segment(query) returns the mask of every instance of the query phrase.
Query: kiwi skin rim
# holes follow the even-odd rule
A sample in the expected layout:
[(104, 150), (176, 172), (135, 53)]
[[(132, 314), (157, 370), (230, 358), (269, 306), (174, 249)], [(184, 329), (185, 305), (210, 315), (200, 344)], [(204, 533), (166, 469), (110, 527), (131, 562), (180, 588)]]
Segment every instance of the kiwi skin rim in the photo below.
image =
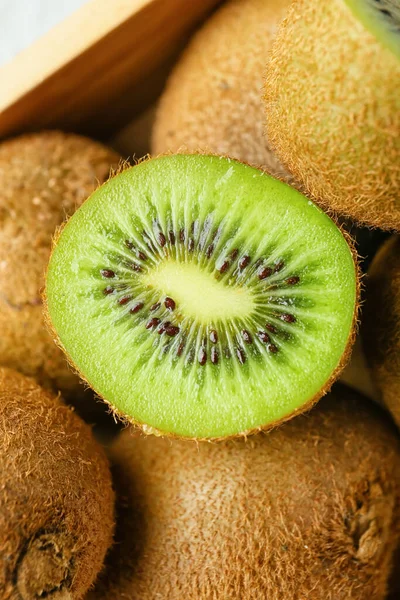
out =
[[(88, 387), (94, 391), (97, 397), (109, 407), (109, 412), (117, 417), (126, 427), (132, 425), (139, 429), (143, 434), (196, 442), (217, 442), (240, 438), (246, 438), (257, 433), (269, 431), (297, 416), (312, 409), (321, 398), (328, 393), (333, 385), (349, 362), (359, 327), (359, 315), (361, 302), (362, 278), (358, 254), (353, 239), (340, 223), (333, 211), (325, 212), (341, 232), (350, 250), (355, 268), (356, 284), (355, 304), (351, 329), (343, 352), (340, 361), (323, 387), (312, 398), (289, 414), (271, 423), (254, 428), (228, 436), (196, 438), (163, 431), (136, 420), (122, 412), (98, 392), (80, 371), (71, 358), (53, 325), (49, 311), (47, 297), (47, 283), (42, 291), (42, 298), (45, 324), (56, 345), (62, 350), (71, 369)], [(284, 180), (274, 177), (264, 168), (258, 167), (231, 157), (227, 155), (219, 155), (199, 150), (194, 152), (189, 151), (181, 154), (221, 157), (256, 168), (268, 175), (284, 182)], [(47, 282), (48, 270), (54, 250), (62, 233), (70, 218), (57, 228), (52, 240), (52, 247), (48, 265), (46, 269), (45, 278)], [(117, 175), (132, 167), (127, 161), (122, 161), (117, 169), (111, 172), (109, 179), (99, 186), (93, 193)], [(135, 161), (133, 166), (158, 158), (175, 154), (174, 152), (170, 151), (156, 156), (147, 155), (140, 159)]]

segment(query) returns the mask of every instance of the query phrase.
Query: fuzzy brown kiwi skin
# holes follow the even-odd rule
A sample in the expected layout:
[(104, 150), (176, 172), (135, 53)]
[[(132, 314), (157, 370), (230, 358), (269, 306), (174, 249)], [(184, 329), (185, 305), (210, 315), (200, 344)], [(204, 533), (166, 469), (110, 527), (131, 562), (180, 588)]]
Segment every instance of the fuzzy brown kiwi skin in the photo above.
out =
[(105, 555), (112, 542), (114, 526), (114, 495), (109, 464), (104, 452), (94, 439), (90, 428), (68, 407), (58, 398), (41, 388), (34, 380), (9, 369), (0, 368), (0, 600), (37, 600), (42, 597), (51, 600), (80, 600), (91, 586), (102, 568)]
[[(347, 341), (343, 354), (338, 364), (325, 384), (319, 391), (303, 405), (289, 414), (269, 424), (254, 428), (229, 436), (199, 438), (181, 435), (160, 430), (137, 420), (123, 413), (115, 406), (105, 398), (101, 394), (85, 377), (69, 355), (52, 323), (49, 311), (46, 290), (45, 286), (42, 296), (44, 311), (44, 320), (47, 328), (54, 341), (64, 353), (72, 371), (94, 391), (100, 400), (108, 405), (111, 413), (115, 415), (126, 426), (133, 425), (147, 435), (197, 442), (202, 441), (211, 441), (216, 442), (241, 437), (245, 438), (263, 431), (268, 431), (297, 416), (312, 409), (319, 400), (330, 391), (331, 387), (339, 377), (349, 362), (357, 334), (359, 323), (360, 300), (362, 285), (362, 276), (356, 246), (348, 231), (339, 223), (334, 213), (330, 212), (327, 215), (340, 230), (348, 245), (353, 258), (356, 274), (356, 292), (355, 305), (351, 329)], [(56, 247), (60, 236), (68, 221), (67, 219), (56, 231), (54, 235), (51, 256)], [(137, 164), (164, 156), (171, 156), (173, 152), (168, 152), (155, 157), (148, 155), (137, 161)], [(111, 174), (110, 179), (126, 169), (133, 168), (127, 163), (123, 163), (115, 172)], [(185, 152), (189, 155), (218, 156), (208, 152)], [(224, 158), (255, 168), (255, 166), (225, 155)], [(260, 168), (259, 170), (270, 176), (269, 172)], [(283, 179), (275, 178), (285, 183)]]
[(152, 147), (154, 154), (171, 150), (182, 152), (188, 150), (207, 149), (213, 153), (227, 154), (255, 165), (259, 165), (288, 181), (290, 177), (269, 147), (263, 128), (264, 111), (261, 91), (265, 66), (276, 28), (290, 4), (290, 0), (229, 0), (211, 17), (192, 39), (172, 72), (158, 106), (152, 136)]
[(109, 176), (111, 166), (118, 163), (119, 157), (115, 152), (99, 143), (84, 137), (55, 131), (23, 135), (0, 143), (0, 223), (1, 227), (0, 246), (0, 327), (2, 334), (0, 341), (0, 365), (15, 369), (34, 378), (46, 388), (61, 392), (66, 399), (82, 398), (85, 390), (75, 374), (71, 372), (63, 355), (53, 343), (43, 323), (40, 292), (44, 284), (44, 274), (51, 249), (51, 241), (55, 228), (82, 203), (93, 190)]
[(400, 172), (398, 167), (400, 154), (399, 103), (394, 82), (400, 78), (400, 64), (397, 57), (356, 18), (345, 0), (296, 0), (289, 9), (275, 39), (267, 66), (265, 85), (266, 131), (270, 144), (283, 164), (304, 187), (316, 203), (351, 219), (359, 224), (391, 231), (400, 231), (400, 215), (399, 194)]
[(396, 423), (400, 428), (400, 240), (399, 236), (394, 236), (385, 242), (373, 260), (367, 276), (365, 312), (361, 330), (364, 349), (372, 374), (375, 383), (381, 395), (381, 399), (392, 415)]
[(110, 450), (118, 500), (116, 543), (109, 553), (104, 571), (87, 600), (153, 600), (157, 598), (203, 600), (283, 600), (359, 600), (384, 598), (400, 526), (400, 446), (396, 432), (383, 411), (354, 392), (339, 386), (311, 412), (266, 435), (262, 433), (248, 440), (239, 439), (216, 445), (201, 443), (196, 447), (181, 441), (160, 439), (150, 440), (126, 430)]

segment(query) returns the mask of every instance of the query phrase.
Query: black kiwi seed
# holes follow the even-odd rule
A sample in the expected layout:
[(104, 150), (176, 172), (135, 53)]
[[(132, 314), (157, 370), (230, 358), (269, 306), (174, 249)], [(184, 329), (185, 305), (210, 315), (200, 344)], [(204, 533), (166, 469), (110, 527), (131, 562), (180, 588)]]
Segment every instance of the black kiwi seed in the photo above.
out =
[(285, 266), (283, 261), (279, 261), (279, 262), (275, 264), (274, 271), (275, 273), (281, 271), (283, 268)]
[(152, 329), (156, 327), (160, 324), (160, 319), (156, 318), (151, 318), (146, 325), (146, 329)]
[(101, 275), (105, 278), (115, 278), (116, 275), (114, 271), (110, 269), (102, 269), (101, 271)]
[(227, 271), (230, 265), (229, 261), (224, 261), (224, 262), (221, 266), (219, 270), (220, 273), (223, 274)]
[(214, 250), (214, 245), (212, 244), (210, 244), (207, 249), (206, 253), (206, 257), (209, 258), (211, 258), (212, 254)]
[(181, 243), (184, 243), (185, 241), (185, 230), (182, 228), (179, 233), (179, 238)]
[(142, 271), (142, 267), (138, 264), (136, 263), (132, 263), (132, 269), (136, 272), (140, 272)]
[(195, 245), (194, 240), (193, 238), (190, 238), (188, 244), (188, 250), (191, 252), (195, 251), (194, 250)]
[(218, 342), (218, 335), (216, 330), (212, 330), (210, 333), (210, 336), (209, 336), (212, 343), (215, 344)]
[(265, 267), (259, 272), (258, 276), (260, 280), (263, 280), (271, 276), (273, 272), (271, 268), (267, 267)]
[(143, 262), (147, 260), (147, 256), (142, 251), (138, 251), (138, 254), (137, 255), (139, 259), (143, 261)]
[(248, 344), (252, 344), (253, 340), (251, 335), (249, 331), (245, 330), (241, 330), (243, 331), (241, 332), (243, 340)]
[(165, 321), (167, 322), (162, 323), (158, 329), (157, 331), (160, 335), (164, 333), (168, 327), (172, 325), (170, 321)]
[(107, 286), (103, 291), (104, 295), (109, 295), (113, 293), (115, 291), (113, 287), (109, 286)]
[(158, 302), (154, 304), (150, 307), (150, 311), (153, 312), (154, 312), (160, 308), (161, 304), (162, 303)]
[(131, 308), (129, 312), (132, 314), (136, 314), (138, 312), (143, 308), (144, 304), (142, 302), (138, 302)]
[(157, 238), (158, 242), (161, 247), (164, 247), (166, 243), (166, 239), (165, 235), (161, 232), (159, 232), (157, 236)]
[(277, 334), (278, 332), (277, 328), (273, 325), (269, 323), (266, 323), (265, 326), (265, 328), (269, 331), (274, 334)]
[(218, 364), (219, 359), (219, 355), (217, 349), (214, 347), (212, 347), (211, 350), (211, 361), (214, 365)]
[(123, 296), (123, 297), (119, 299), (118, 304), (123, 305), (127, 304), (131, 299), (131, 296)]
[(174, 337), (179, 333), (180, 329), (178, 326), (170, 325), (165, 328), (165, 330), (166, 334), (170, 337)]
[(293, 276), (287, 279), (286, 279), (284, 283), (287, 285), (295, 285), (299, 283), (300, 279), (298, 276)]
[(171, 311), (174, 311), (176, 307), (176, 303), (175, 302), (172, 298), (168, 297), (166, 297), (164, 301), (164, 304), (167, 309)]
[(275, 354), (279, 351), (278, 350), (277, 346), (273, 344), (269, 344), (268, 347), (268, 351), (274, 354)]
[(201, 366), (203, 366), (206, 364), (207, 360), (207, 354), (205, 348), (201, 347), (198, 354), (198, 361)]
[(251, 260), (250, 256), (246, 255), (242, 257), (239, 262), (239, 269), (242, 270), (243, 270), (250, 264)]
[(295, 316), (291, 314), (287, 313), (285, 313), (280, 315), (280, 319), (285, 322), (288, 323), (294, 323), (296, 320)]
[(265, 343), (269, 343), (270, 341), (270, 337), (267, 333), (263, 331), (259, 331), (257, 334), (257, 335), (261, 342)]
[(169, 240), (171, 244), (171, 245), (175, 245), (175, 241), (176, 241), (174, 232), (172, 230), (170, 231), (169, 232)]

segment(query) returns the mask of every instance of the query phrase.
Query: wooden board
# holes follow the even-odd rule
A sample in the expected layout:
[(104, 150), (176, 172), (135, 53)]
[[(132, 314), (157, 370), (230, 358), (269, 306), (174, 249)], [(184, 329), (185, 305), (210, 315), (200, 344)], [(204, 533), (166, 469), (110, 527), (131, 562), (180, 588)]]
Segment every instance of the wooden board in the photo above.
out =
[(181, 46), (185, 37), (221, 0), (111, 0), (92, 0), (9, 63), (0, 68), (0, 137), (34, 129), (58, 127), (104, 137), (150, 103), (159, 92), (168, 71), (168, 63)]

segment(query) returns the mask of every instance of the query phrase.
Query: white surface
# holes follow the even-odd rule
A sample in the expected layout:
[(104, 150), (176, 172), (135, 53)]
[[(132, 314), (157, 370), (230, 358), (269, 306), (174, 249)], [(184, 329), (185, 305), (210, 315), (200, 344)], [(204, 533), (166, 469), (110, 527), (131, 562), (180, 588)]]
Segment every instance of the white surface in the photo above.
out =
[(27, 47), (39, 37), (45, 33), (51, 28), (84, 4), (88, 0), (0, 0), (0, 66), (10, 60), (19, 52)]

